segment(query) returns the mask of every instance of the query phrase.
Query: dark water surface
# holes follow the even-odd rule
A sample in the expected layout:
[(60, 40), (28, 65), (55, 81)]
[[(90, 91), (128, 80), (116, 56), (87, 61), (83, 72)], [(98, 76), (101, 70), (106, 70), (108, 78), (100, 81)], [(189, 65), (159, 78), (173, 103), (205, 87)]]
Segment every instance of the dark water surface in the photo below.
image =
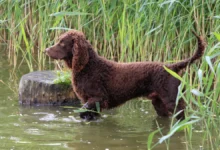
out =
[[(96, 122), (82, 122), (78, 116), (78, 114), (74, 114), (72, 109), (67, 109), (59, 107), (23, 107), (19, 105), (18, 100), (18, 93), (17, 95), (18, 84), (21, 74), (26, 73), (26, 69), (22, 70), (26, 66), (19, 68), (20, 72), (13, 75), (12, 67), (6, 59), (4, 53), (0, 52), (0, 78), (6, 85), (0, 83), (0, 150), (14, 149), (49, 150), (59, 150), (63, 149), (80, 150), (132, 150), (139, 149), (137, 150), (147, 149), (147, 140), (150, 133), (157, 129), (157, 122), (163, 129), (163, 134), (165, 134), (169, 131), (170, 119), (158, 118), (153, 108), (150, 101), (135, 100), (131, 101), (120, 107), (110, 111), (106, 111), (104, 117)], [(185, 150), (187, 144), (184, 131), (182, 131), (175, 134), (171, 139), (168, 147), (172, 150)], [(199, 145), (202, 133), (196, 131), (191, 141), (193, 144), (193, 149), (200, 149)], [(158, 144), (154, 149), (157, 150), (163, 150), (167, 148), (166, 143)], [(157, 134), (154, 138), (154, 143), (158, 141), (162, 134)], [(15, 92), (11, 91), (10, 88), (15, 90)]]

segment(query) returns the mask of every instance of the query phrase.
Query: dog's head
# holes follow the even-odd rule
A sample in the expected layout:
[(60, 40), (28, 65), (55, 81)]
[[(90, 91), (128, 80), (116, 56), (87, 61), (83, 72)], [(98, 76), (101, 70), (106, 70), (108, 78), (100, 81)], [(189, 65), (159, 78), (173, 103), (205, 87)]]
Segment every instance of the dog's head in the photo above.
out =
[(91, 46), (87, 40), (86, 41), (85, 35), (81, 32), (76, 30), (72, 30), (63, 34), (59, 37), (59, 41), (54, 45), (46, 49), (45, 51), (47, 55), (54, 59), (58, 59), (65, 60), (66, 64), (67, 62), (68, 67), (75, 69), (76, 71), (80, 71), (88, 61), (89, 57), (88, 51)]

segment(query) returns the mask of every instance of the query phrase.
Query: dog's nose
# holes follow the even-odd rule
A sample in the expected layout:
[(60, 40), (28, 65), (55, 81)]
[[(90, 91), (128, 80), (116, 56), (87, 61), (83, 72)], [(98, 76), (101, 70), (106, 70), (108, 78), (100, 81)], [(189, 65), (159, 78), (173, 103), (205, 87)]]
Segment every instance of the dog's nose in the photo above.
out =
[(47, 53), (48, 53), (49, 49), (50, 48), (47, 48), (42, 52)]

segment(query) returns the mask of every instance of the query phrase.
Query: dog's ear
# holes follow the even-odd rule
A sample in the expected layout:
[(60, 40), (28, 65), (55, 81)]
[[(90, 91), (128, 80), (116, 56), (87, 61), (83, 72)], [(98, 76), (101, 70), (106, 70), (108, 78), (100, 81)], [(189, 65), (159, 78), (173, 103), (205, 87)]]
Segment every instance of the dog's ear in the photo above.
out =
[(72, 51), (73, 54), (72, 67), (76, 72), (80, 72), (88, 62), (89, 60), (89, 49), (90, 45), (86, 40), (84, 36), (85, 35), (77, 35), (79, 36), (75, 37)]

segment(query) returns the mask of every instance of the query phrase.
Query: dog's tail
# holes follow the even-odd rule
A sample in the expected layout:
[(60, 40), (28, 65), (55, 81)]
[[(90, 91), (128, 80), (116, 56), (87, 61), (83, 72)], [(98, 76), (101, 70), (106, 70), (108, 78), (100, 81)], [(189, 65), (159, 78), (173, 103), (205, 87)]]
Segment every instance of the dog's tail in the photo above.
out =
[(206, 47), (206, 43), (205, 40), (203, 36), (199, 36), (193, 31), (192, 31), (195, 36), (197, 37), (198, 45), (197, 49), (193, 56), (190, 58), (184, 60), (180, 62), (169, 65), (167, 66), (169, 67), (173, 70), (175, 70), (177, 72), (187, 67), (187, 66), (191, 64), (196, 60), (200, 58), (201, 58), (201, 57), (204, 53)]

